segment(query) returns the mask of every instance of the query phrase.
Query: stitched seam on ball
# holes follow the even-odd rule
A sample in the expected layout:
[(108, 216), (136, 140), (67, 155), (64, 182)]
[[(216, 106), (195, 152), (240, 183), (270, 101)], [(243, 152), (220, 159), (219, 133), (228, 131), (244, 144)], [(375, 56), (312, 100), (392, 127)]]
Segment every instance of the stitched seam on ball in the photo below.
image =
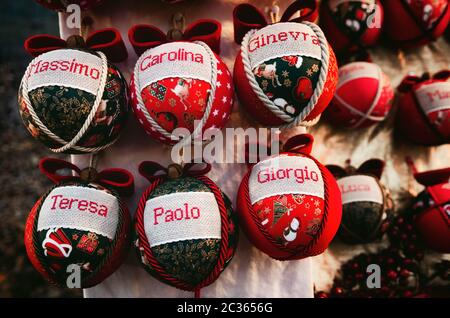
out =
[(76, 135), (69, 142), (56, 135), (46, 127), (34, 110), (31, 104), (28, 93), (28, 79), (34, 62), (38, 57), (32, 60), (27, 69), (22, 80), (22, 97), (27, 106), (30, 114), (34, 121), (43, 132), (52, 139), (62, 145), (60, 148), (50, 148), (51, 151), (58, 153), (71, 149), (77, 150), (83, 152), (97, 152), (106, 148), (113, 144), (118, 139), (116, 138), (111, 142), (102, 146), (92, 148), (88, 147), (76, 146), (77, 142), (82, 138), (89, 128), (96, 115), (97, 110), (103, 98), (103, 92), (106, 84), (108, 72), (108, 64), (106, 56), (102, 52), (98, 51), (100, 57), (102, 62), (102, 67), (101, 80), (95, 100), (90, 112), (83, 125)]
[(143, 101), (139, 79), (139, 67), (141, 60), (146, 52), (150, 51), (151, 49), (148, 50), (141, 55), (136, 63), (134, 70), (134, 92), (138, 103), (137, 108), (141, 110), (147, 120), (152, 128), (153, 129), (168, 139), (174, 141), (178, 140), (178, 144), (182, 146), (192, 142), (192, 136), (201, 133), (209, 117), (214, 102), (217, 83), (217, 61), (215, 56), (211, 49), (204, 42), (198, 41), (193, 42), (202, 46), (206, 50), (210, 57), (211, 65), (211, 77), (210, 84), (211, 86), (205, 111), (199, 124), (190, 135), (180, 139), (160, 126), (150, 115)]
[(310, 27), (319, 39), (321, 48), (321, 71), (313, 95), (307, 105), (297, 117), (293, 118), (282, 111), (272, 102), (262, 90), (258, 84), (252, 72), (248, 50), (248, 43), (251, 37), (257, 30), (250, 30), (243, 38), (241, 46), (241, 56), (245, 74), (253, 91), (267, 108), (276, 116), (286, 122), (286, 124), (281, 125), (279, 129), (286, 129), (298, 126), (311, 126), (316, 124), (320, 120), (320, 115), (309, 121), (305, 121), (305, 119), (312, 111), (316, 105), (324, 89), (328, 74), (329, 58), (330, 54), (327, 41), (321, 29), (316, 24), (304, 21), (302, 23)]

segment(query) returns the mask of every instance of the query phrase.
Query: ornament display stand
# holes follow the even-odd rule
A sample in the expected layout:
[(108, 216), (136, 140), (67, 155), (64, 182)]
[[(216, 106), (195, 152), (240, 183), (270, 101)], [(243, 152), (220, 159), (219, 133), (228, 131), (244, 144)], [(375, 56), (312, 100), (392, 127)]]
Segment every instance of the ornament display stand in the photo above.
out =
[[(350, 247), (338, 241), (334, 242), (324, 254), (304, 260), (289, 262), (277, 262), (251, 246), (245, 236), (241, 235), (236, 254), (230, 265), (213, 285), (202, 289), (202, 297), (312, 297), (314, 285), (317, 290), (325, 290), (329, 288), (340, 264), (360, 252), (375, 250), (384, 243)], [(324, 164), (342, 164), (349, 158), (357, 165), (370, 158), (379, 158), (388, 163), (382, 181), (391, 191), (395, 201), (408, 187), (411, 176), (404, 161), (405, 155), (411, 155), (420, 170), (447, 167), (450, 160), (450, 145), (433, 148), (420, 147), (393, 140), (393, 133), (386, 127), (377, 127), (366, 130), (336, 131), (322, 121), (317, 126), (307, 129), (315, 138), (313, 155)], [(128, 80), (137, 58), (127, 39), (128, 28), (133, 24), (146, 23), (169, 29), (169, 19), (174, 12), (183, 12), (189, 21), (205, 17), (219, 20), (222, 24), (222, 58), (231, 71), (239, 46), (233, 42), (232, 10), (241, 0), (223, 0), (207, 1), (193, 0), (174, 5), (165, 4), (158, 1), (147, 1), (131, 0), (127, 1), (109, 0), (104, 5), (84, 14), (92, 18), (92, 30), (108, 27), (114, 27), (120, 30), (126, 43), (129, 55), (128, 59), (118, 65)], [(160, 282), (148, 275), (137, 262), (135, 252), (131, 250), (127, 260), (118, 271), (99, 285), (84, 291), (85, 297), (193, 297), (192, 293), (175, 289)], [(110, 166), (126, 168), (137, 177), (138, 164), (145, 159), (166, 163), (170, 161), (171, 147), (150, 140), (133, 116), (129, 116), (128, 122), (121, 137), (115, 145), (99, 155), (98, 162), (99, 169)], [(426, 71), (435, 72), (444, 68), (449, 68), (450, 60), (447, 53), (450, 49), (449, 43), (442, 38), (435, 43), (422, 48), (408, 51), (402, 56), (397, 51), (380, 46), (371, 51), (373, 59), (391, 79), (394, 88), (409, 71), (420, 74)], [(235, 202), (238, 186), (247, 169), (244, 164), (213, 164), (209, 177)], [(247, 127), (257, 125), (250, 122), (236, 100), (231, 118), (226, 127)], [(135, 177), (136, 194), (128, 201), (130, 212), (134, 213), (140, 194), (146, 186), (145, 178)], [(66, 28), (65, 14), (59, 14), (61, 37), (65, 39), (72, 34), (78, 34), (79, 30)], [(81, 166), (89, 164), (89, 155), (73, 155), (70, 160)], [(283, 133), (281, 140), (300, 132), (304, 132), (305, 128), (296, 128)], [(252, 4), (262, 7), (272, 5), (272, 0), (250, 0)], [(285, 1), (279, 1), (280, 7), (285, 8)]]

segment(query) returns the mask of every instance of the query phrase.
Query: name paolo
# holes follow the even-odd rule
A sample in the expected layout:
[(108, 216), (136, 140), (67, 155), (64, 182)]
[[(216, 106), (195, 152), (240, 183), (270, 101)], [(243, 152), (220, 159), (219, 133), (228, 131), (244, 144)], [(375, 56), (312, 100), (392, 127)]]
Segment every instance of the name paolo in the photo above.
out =
[(158, 207), (153, 209), (153, 225), (157, 225), (161, 222), (168, 223), (176, 221), (196, 219), (200, 218), (200, 208), (196, 206), (190, 206), (189, 203), (184, 203), (182, 206), (174, 209), (169, 209), (162, 207)]

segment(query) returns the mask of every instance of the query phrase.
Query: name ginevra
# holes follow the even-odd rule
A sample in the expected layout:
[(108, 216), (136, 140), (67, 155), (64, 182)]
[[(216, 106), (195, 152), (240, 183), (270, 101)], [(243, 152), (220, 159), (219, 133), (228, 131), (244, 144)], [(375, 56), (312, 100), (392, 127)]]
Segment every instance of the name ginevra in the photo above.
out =
[(108, 212), (108, 208), (107, 206), (94, 201), (82, 199), (67, 197), (62, 196), (64, 195), (54, 195), (50, 197), (50, 200), (53, 200), (51, 210), (71, 210), (76, 209), (80, 211), (84, 211), (92, 213), (102, 217), (107, 217)]

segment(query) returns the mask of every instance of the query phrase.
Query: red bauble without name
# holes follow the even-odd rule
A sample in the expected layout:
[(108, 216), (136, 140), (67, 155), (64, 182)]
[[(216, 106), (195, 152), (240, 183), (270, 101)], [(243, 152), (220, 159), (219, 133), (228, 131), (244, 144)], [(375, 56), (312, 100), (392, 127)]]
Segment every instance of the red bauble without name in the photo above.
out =
[(278, 260), (293, 260), (321, 254), (327, 247), (337, 232), (341, 220), (342, 210), (340, 191), (333, 176), (326, 168), (310, 155), (312, 136), (308, 135), (292, 137), (285, 145), (289, 150), (278, 155), (273, 155), (251, 167), (241, 183), (237, 199), (237, 206), (240, 225), (249, 240), (259, 249), (271, 257)]
[(398, 102), (398, 109), (396, 117), (395, 129), (406, 139), (416, 144), (432, 146), (450, 143), (450, 71), (441, 71), (430, 78), (427, 76), (418, 77), (414, 76), (406, 76), (398, 88), (399, 93)]
[(389, 79), (384, 73), (379, 66), (373, 63), (363, 62), (354, 62), (343, 66), (339, 70), (339, 80), (335, 95), (325, 114), (326, 118), (334, 125), (339, 127), (356, 128), (362, 128), (370, 126), (385, 119), (391, 108), (394, 95)]
[[(98, 184), (72, 181), (58, 184), (52, 188), (36, 202), (27, 219), (24, 240), (28, 256), (35, 269), (50, 282), (62, 287), (77, 288), (88, 288), (100, 283), (117, 269), (126, 257), (130, 244), (130, 216), (126, 206), (116, 193)], [(73, 273), (80, 273), (79, 285), (70, 286), (69, 282), (77, 282), (73, 278)]]
[(415, 224), (420, 234), (427, 246), (441, 253), (450, 253), (450, 168), (442, 169), (419, 173), (415, 173), (414, 176), (417, 181), (426, 187), (415, 199), (412, 209), (415, 215)]
[(337, 63), (333, 50), (318, 26), (309, 22), (298, 23), (290, 22), (281, 22), (266, 26), (258, 30), (251, 30), (244, 36), (239, 53), (236, 58), (234, 69), (234, 81), (240, 103), (244, 106), (250, 116), (260, 123), (269, 126), (313, 125), (331, 101), (337, 82)]
[(398, 46), (407, 48), (421, 46), (435, 40), (443, 34), (450, 20), (450, 10), (448, 0), (400, 0), (396, 1), (388, 0), (384, 0), (383, 3), (385, 15), (385, 21), (384, 30), (392, 41)]
[(378, 41), (380, 37), (383, 23), (384, 13), (383, 7), (380, 0), (361, 0), (357, 1), (351, 0), (344, 1), (328, 0), (321, 1), (320, 24), (328, 40), (335, 51), (339, 55), (355, 51), (362, 47), (364, 48), (374, 46)]
[[(229, 118), (233, 103), (234, 93), (231, 75), (226, 66), (214, 52), (204, 42), (173, 42), (160, 45), (144, 52), (137, 61), (130, 85), (133, 109), (136, 117), (147, 133), (155, 139), (168, 144), (175, 144), (181, 139), (180, 135), (191, 135), (194, 131), (199, 132), (200, 125), (203, 132), (209, 128), (222, 128)], [(181, 134), (176, 134), (177, 130)]]

